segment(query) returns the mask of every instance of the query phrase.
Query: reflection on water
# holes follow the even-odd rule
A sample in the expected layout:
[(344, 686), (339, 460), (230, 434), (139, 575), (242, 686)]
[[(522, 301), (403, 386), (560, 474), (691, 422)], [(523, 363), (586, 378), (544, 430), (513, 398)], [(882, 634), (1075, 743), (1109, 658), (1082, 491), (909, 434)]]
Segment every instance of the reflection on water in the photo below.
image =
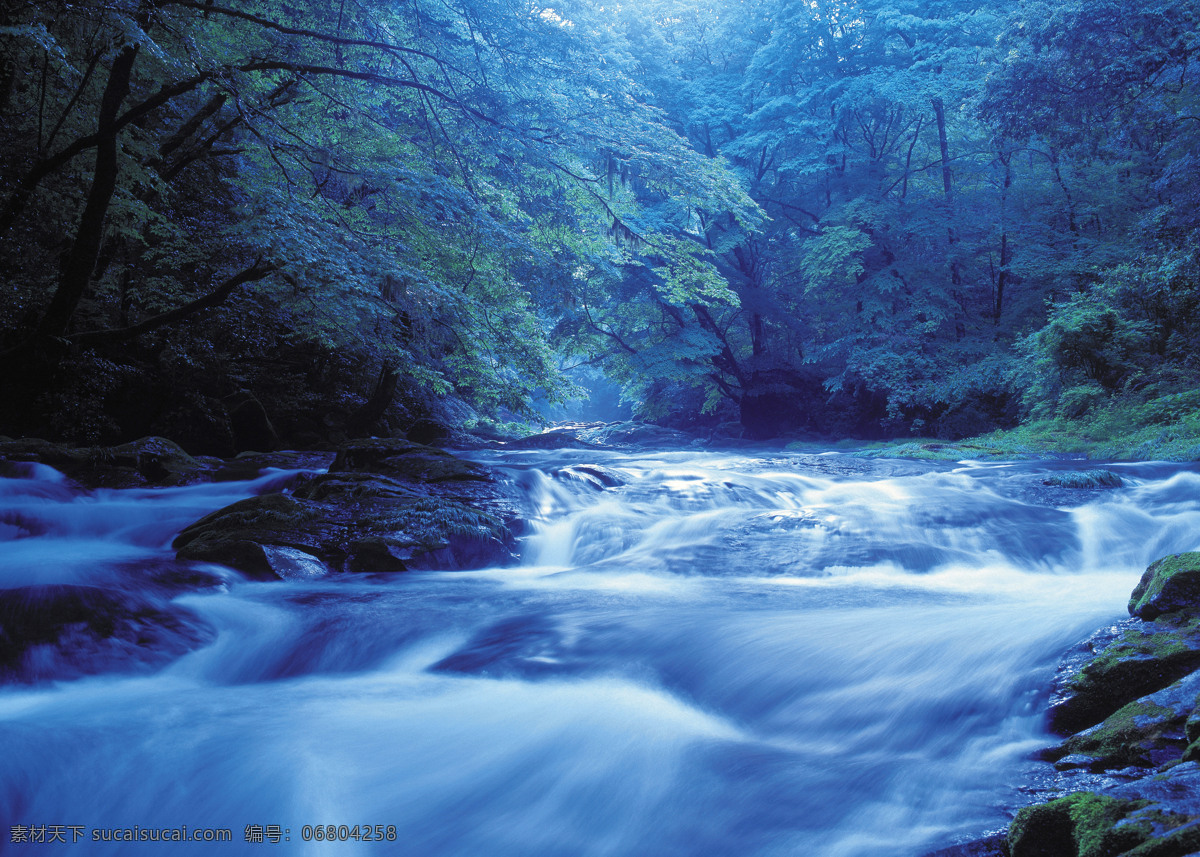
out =
[[(1125, 488), (1102, 493), (1044, 487), (1045, 465), (963, 466), (862, 462), (842, 456), (753, 456), (693, 452), (644, 455), (566, 451), (489, 458), (525, 488), (536, 515), (519, 568), (351, 577), (273, 584), (228, 581), (176, 599), (216, 630), (216, 641), (153, 675), (94, 677), (0, 690), (0, 823), (97, 827), (229, 827), (233, 844), (171, 846), (171, 853), (259, 853), (275, 847), (299, 854), (529, 855), (917, 855), (961, 833), (1001, 827), (1031, 753), (1045, 742), (1038, 711), (1059, 651), (1118, 615), (1142, 567), (1162, 553), (1196, 548), (1200, 524), (1200, 475), (1154, 464), (1124, 468)], [(29, 468), (22, 478), (0, 479), (0, 589), (42, 583), (81, 583), (133, 591), (147, 569), (169, 563), (171, 534), (208, 511), (278, 483), (277, 473), (253, 482), (148, 491), (78, 492), (47, 468)], [(395, 825), (396, 842), (301, 842), (303, 825)], [(0, 853), (130, 854), (165, 847), (158, 844), (17, 845), (0, 828)], [(245, 842), (246, 825), (279, 825), (291, 840), (286, 846)]]

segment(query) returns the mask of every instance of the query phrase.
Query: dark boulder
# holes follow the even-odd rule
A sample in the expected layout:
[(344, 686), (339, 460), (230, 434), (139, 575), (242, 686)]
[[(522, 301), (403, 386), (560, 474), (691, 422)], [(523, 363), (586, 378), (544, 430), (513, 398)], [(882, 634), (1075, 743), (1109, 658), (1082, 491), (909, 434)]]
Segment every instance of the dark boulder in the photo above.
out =
[(1177, 857), (1185, 857), (1200, 851), (1200, 765), (1192, 762), (1177, 765), (1166, 772), (1097, 792), (1083, 791), (1020, 810), (1009, 829), (1008, 844), (1010, 857)]
[(220, 462), (197, 460), (169, 439), (158, 437), (147, 437), (126, 443), (108, 447), (77, 447), (36, 439), (11, 440), (0, 443), (0, 459), (13, 462), (37, 462), (53, 467), (85, 487), (94, 488), (100, 487), (117, 488), (184, 485), (211, 479)]
[(1048, 725), (1056, 734), (1069, 735), (1099, 723), (1128, 703), (1167, 687), (1200, 667), (1200, 616), (1189, 618), (1179, 615), (1168, 615), (1151, 622), (1134, 620), (1123, 623), (1120, 634), (1097, 647), (1088, 660), (1061, 679), (1048, 714)]
[(368, 440), (343, 444), (328, 472), (294, 485), (291, 494), (264, 494), (224, 507), (186, 528), (174, 541), (180, 559), (217, 562), (261, 580), (306, 578), (329, 572), (388, 572), (415, 569), (460, 569), (512, 563), (520, 512), (512, 489), (487, 467), (432, 448), (402, 440)]
[[(1126, 704), (1100, 723), (1073, 736), (1057, 748), (1044, 754), (1049, 761), (1059, 760), (1059, 767), (1083, 767), (1093, 771), (1123, 769), (1129, 767), (1155, 768), (1179, 760), (1187, 747), (1186, 724), (1188, 717), (1196, 708), (1200, 692), (1200, 672), (1194, 672), (1164, 689)], [(1069, 765), (1063, 765), (1062, 759), (1071, 759)]]
[(1154, 619), (1164, 614), (1185, 610), (1200, 614), (1200, 553), (1193, 552), (1163, 557), (1149, 566), (1131, 596), (1128, 606), (1130, 614), (1145, 619)]
[(330, 473), (347, 472), (364, 472), (415, 483), (437, 483), (471, 481), (487, 481), (492, 477), (489, 469), (477, 463), (459, 458), (443, 450), (402, 439), (362, 439), (347, 442), (341, 446), (330, 468)]
[(112, 591), (90, 586), (42, 585), (0, 591), (0, 680), (23, 682), (62, 679), (114, 671), (150, 671), (216, 639), (214, 630), (190, 611), (166, 601), (155, 600), (143, 594)]

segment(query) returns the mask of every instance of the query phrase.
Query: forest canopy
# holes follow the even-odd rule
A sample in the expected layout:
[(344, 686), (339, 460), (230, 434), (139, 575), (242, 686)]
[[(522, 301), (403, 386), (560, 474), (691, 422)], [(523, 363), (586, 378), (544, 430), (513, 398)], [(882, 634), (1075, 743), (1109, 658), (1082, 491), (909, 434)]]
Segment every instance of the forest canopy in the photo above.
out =
[(527, 420), (580, 396), (579, 378), (608, 376), (647, 420), (766, 438), (799, 431), (834, 436), (969, 435), (1036, 417), (1073, 418), (1116, 401), (1135, 402), (1146, 420), (1168, 421), (1200, 407), (1194, 380), (1200, 330), (1200, 122), (1197, 3), (1076, 0), (1064, 3), (846, 2), (759, 0), (523, 3), (494, 0), (425, 3), (366, 0), (85, 0), (17, 2), (0, 12), (0, 376), (6, 403), (0, 431), (101, 443), (155, 432), (211, 454), (393, 431), (432, 437), (442, 430)]

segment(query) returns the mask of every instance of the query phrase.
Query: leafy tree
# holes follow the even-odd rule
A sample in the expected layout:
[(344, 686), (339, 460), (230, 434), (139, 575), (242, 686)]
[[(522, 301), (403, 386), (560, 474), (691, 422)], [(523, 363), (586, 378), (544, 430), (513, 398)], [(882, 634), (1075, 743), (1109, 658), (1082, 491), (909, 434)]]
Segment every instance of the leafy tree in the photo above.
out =
[[(610, 173), (619, 169), (682, 209), (745, 207), (737, 186), (719, 165), (695, 155), (613, 62), (605, 11), (586, 2), (531, 8), (488, 0), (433, 7), (317, 0), (298, 6), (133, 0), (118, 3), (26, 4), (10, 12), (3, 30), (7, 131), (1, 222), (5, 271), (21, 293), (4, 308), (14, 328), (2, 356), (17, 397), (27, 401), (64, 386), (79, 366), (181, 349), (226, 377), (213, 388), (227, 395), (263, 377), (238, 361), (279, 359), (280, 353), (352, 354), (353, 371), (375, 380), (372, 393), (346, 414), (348, 430), (361, 429), (382, 413), (399, 385), (423, 400), (452, 392), (478, 407), (528, 413), (531, 391), (545, 387), (553, 399), (569, 392), (545, 336), (554, 311), (573, 300), (573, 269), (610, 250), (613, 239), (659, 245), (666, 269), (689, 265), (692, 257), (657, 239), (662, 227), (628, 192), (611, 190)], [(195, 319), (236, 299), (258, 306), (276, 344), (212, 363), (212, 342)]]

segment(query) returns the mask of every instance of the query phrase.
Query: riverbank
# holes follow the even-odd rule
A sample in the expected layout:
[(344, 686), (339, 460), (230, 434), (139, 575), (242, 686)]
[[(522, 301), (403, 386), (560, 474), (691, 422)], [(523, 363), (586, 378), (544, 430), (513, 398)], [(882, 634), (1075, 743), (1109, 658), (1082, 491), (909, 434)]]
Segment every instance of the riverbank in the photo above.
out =
[[(874, 457), (901, 457), (925, 460), (1015, 460), (1068, 457), (1098, 460), (1189, 462), (1200, 460), (1200, 412), (1193, 409), (1192, 397), (1166, 396), (1147, 402), (1118, 400), (1074, 418), (1060, 417), (1033, 419), (1014, 428), (954, 441), (928, 438), (900, 439), (862, 444), (858, 454)], [(837, 443), (836, 448), (851, 445)]]
[(1053, 799), (1022, 808), (1005, 832), (935, 852), (927, 857), (1182, 857), (1200, 852), (1200, 552), (1163, 557), (1148, 568), (1127, 603), (1130, 619), (1098, 631), (1066, 656), (1055, 680), (1047, 719), (1050, 730), (1065, 740), (1038, 755), (1054, 768), (1037, 787), (1061, 793)]

